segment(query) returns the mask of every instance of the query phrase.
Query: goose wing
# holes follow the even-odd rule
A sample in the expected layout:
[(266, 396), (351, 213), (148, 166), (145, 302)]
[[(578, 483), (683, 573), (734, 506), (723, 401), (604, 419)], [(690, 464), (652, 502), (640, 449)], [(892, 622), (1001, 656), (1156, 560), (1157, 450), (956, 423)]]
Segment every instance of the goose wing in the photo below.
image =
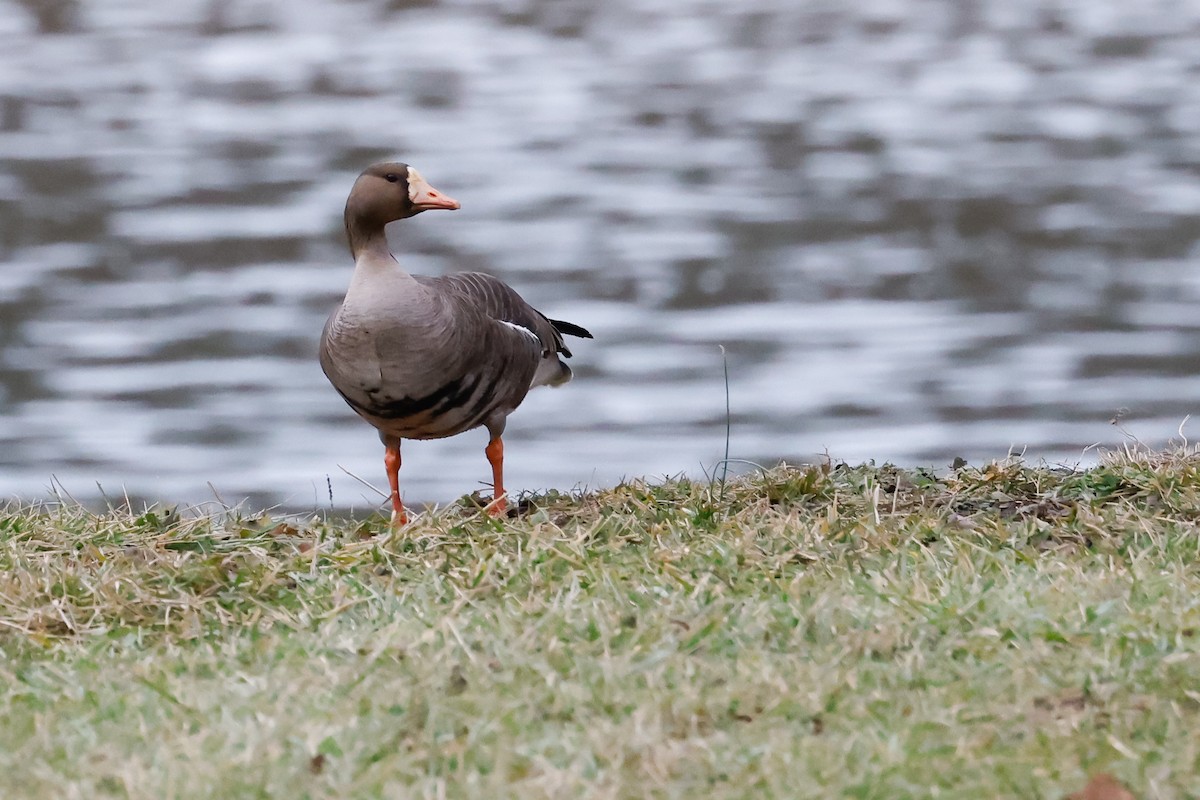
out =
[(415, 276), (417, 280), (438, 291), (459, 297), (492, 319), (523, 329), (533, 335), (541, 343), (543, 358), (557, 353), (569, 358), (572, 354), (563, 339), (563, 334), (592, 339), (592, 334), (582, 327), (563, 321), (551, 320), (525, 301), (516, 291), (499, 279), (485, 273), (466, 272), (437, 277)]

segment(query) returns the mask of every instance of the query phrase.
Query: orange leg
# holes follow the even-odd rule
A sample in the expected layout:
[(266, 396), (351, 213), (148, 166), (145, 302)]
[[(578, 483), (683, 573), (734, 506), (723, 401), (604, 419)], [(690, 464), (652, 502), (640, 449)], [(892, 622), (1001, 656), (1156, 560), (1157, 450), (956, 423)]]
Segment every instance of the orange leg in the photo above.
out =
[(494, 500), (486, 506), (488, 513), (494, 517), (504, 517), (507, 509), (507, 498), (503, 483), (503, 443), (501, 437), (497, 437), (491, 440), (485, 449), (485, 453), (491, 465), (493, 474)]
[(400, 497), (398, 474), (401, 464), (399, 440), (394, 443), (385, 445), (385, 466), (390, 486), (390, 497), (393, 509), (391, 522), (394, 527), (398, 527), (404, 525), (409, 521)]

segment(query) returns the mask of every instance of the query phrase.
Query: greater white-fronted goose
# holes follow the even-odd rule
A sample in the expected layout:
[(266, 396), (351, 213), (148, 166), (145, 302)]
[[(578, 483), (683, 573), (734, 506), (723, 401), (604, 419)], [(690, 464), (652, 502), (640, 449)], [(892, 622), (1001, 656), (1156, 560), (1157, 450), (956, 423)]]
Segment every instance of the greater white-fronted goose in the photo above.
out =
[(432, 188), (414, 169), (400, 162), (372, 164), (358, 177), (347, 200), (344, 219), (355, 268), (347, 294), (325, 324), (320, 347), (320, 364), (335, 389), (362, 418), (377, 428), (385, 447), (385, 466), (389, 481), (394, 525), (404, 524), (408, 519), (399, 494), (400, 440), (445, 438), (484, 425), (490, 434), (485, 453), (492, 467), (494, 492), (487, 510), (494, 516), (502, 516), (507, 508), (503, 477), (503, 434), (507, 417), (536, 385), (562, 385), (572, 377), (571, 369), (559, 358), (571, 356), (562, 334), (591, 338), (591, 334), (579, 326), (547, 318), (523, 300), (514, 289), (488, 274), (469, 272), (437, 277), (411, 275), (392, 257), (385, 234), (385, 225), (433, 209), (458, 210), (461, 204)]

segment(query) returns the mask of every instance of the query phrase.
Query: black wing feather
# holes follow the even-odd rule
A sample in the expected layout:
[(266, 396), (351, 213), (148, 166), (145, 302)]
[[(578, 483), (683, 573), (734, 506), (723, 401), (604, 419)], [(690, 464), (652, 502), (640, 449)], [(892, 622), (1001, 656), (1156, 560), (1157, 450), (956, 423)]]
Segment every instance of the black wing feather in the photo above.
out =
[(590, 332), (582, 327), (569, 322), (559, 320), (547, 319), (551, 324), (559, 333), (574, 336), (580, 338), (594, 338)]

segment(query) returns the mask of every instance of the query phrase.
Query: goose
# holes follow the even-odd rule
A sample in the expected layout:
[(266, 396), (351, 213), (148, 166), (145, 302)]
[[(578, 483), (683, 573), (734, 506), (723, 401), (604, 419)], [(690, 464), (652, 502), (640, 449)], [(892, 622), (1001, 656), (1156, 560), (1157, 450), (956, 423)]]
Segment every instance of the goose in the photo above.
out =
[(343, 219), (355, 267), (346, 296), (326, 321), (319, 347), (320, 365), (333, 387), (358, 415), (377, 429), (385, 448), (384, 462), (389, 484), (393, 527), (405, 525), (409, 520), (398, 489), (402, 439), (444, 439), (483, 425), (490, 436), (484, 451), (493, 472), (493, 498), (485, 508), (494, 518), (507, 514), (507, 498), (503, 477), (503, 435), (507, 419), (534, 386), (560, 386), (572, 378), (572, 369), (561, 359), (572, 355), (562, 336), (593, 338), (590, 332), (575, 324), (546, 318), (503, 281), (482, 272), (464, 272), (435, 277), (409, 274), (391, 254), (385, 234), (387, 224), (430, 210), (458, 210), (461, 203), (434, 189), (414, 168), (398, 161), (372, 164), (357, 177), (346, 203)]

